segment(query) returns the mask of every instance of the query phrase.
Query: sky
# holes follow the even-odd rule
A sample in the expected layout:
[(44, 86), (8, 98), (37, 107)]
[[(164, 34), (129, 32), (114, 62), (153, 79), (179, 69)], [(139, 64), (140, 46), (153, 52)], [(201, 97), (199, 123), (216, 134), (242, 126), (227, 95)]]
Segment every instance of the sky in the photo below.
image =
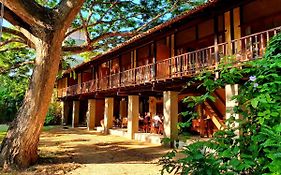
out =
[(8, 27), (12, 25), (7, 21), (4, 19), (3, 22), (3, 26)]

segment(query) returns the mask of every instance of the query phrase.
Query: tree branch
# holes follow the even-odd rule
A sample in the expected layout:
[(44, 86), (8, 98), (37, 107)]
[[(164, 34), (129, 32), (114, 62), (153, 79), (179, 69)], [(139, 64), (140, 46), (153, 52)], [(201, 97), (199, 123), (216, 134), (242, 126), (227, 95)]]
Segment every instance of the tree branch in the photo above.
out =
[[(52, 29), (52, 10), (51, 10), (40, 5), (33, 0), (9, 0), (4, 2), (4, 5), (20, 18), (31, 26), (37, 26), (45, 28)], [(3, 3), (4, 0), (0, 0)]]
[[(91, 39), (90, 43), (88, 37), (87, 40), (87, 44), (79, 46), (73, 46), (75, 47), (67, 46), (63, 47), (63, 51), (72, 53), (77, 54), (84, 52), (91, 51), (91, 49), (96, 49), (95, 45), (94, 47), (93, 45), (98, 42), (111, 37), (117, 37), (115, 36), (126, 37), (132, 37), (136, 35), (141, 33), (143, 29), (147, 28), (148, 26), (157, 20), (161, 17), (170, 12), (171, 12), (177, 8), (179, 0), (176, 0), (170, 9), (162, 13), (158, 14), (149, 21), (133, 31), (123, 32), (107, 32), (95, 38)], [(87, 27), (91, 27), (97, 25), (101, 23), (107, 23), (111, 25), (115, 25), (113, 24), (120, 19), (115, 20), (111, 21), (102, 21), (102, 19), (105, 15), (104, 13), (99, 20), (91, 24), (88, 24)], [(81, 21), (83, 25), (76, 28), (72, 30), (66, 34), (66, 37), (75, 32), (83, 29), (85, 26), (86, 21)], [(112, 7), (119, 3), (118, 1), (115, 1), (106, 12), (107, 13), (109, 12)], [(81, 20), (82, 20), (82, 16), (80, 13)]]
[(110, 37), (115, 37), (119, 36), (126, 37), (131, 37), (136, 35), (138, 33), (132, 32), (111, 32), (100, 35), (101, 36), (94, 38), (96, 39), (91, 40), (90, 44), (87, 44), (79, 46), (63, 46), (62, 50), (65, 52), (70, 52), (74, 54), (78, 54), (89, 51), (92, 51), (99, 48), (101, 46), (92, 46), (93, 44)]
[(116, 36), (125, 37), (132, 37), (140, 33), (134, 31), (132, 32), (110, 32), (102, 34), (99, 36), (93, 39), (92, 39), (90, 44), (93, 44), (105, 39), (111, 37), (118, 37)]
[(7, 8), (5, 8), (4, 16), (4, 20), (5, 19), (11, 23), (12, 25), (17, 26), (23, 27), (27, 29), (28, 30), (30, 30), (30, 25), (29, 25), (15, 14), (14, 12)]
[(61, 1), (54, 9), (55, 13), (56, 11), (55, 19), (56, 17), (55, 23), (55, 27), (57, 28), (61, 28), (65, 29), (63, 31), (65, 32), (71, 24), (76, 15), (80, 10), (85, 0), (61, 0)]
[(27, 49), (27, 47), (16, 47), (12, 48), (9, 48), (0, 50), (0, 53), (4, 53), (8, 51), (20, 51), (24, 49)]
[(90, 36), (88, 30), (87, 23), (83, 18), (83, 16), (80, 10), (79, 15), (82, 22), (82, 25), (84, 29), (87, 43), (89, 44), (90, 42)]
[(177, 0), (170, 9), (162, 13), (160, 13), (153, 18), (148, 22), (143, 25), (136, 30), (136, 32), (139, 32), (144, 29), (157, 20), (161, 17), (170, 12), (171, 12), (177, 8), (178, 7), (177, 3), (178, 5), (179, 0)]
[(36, 62), (32, 61), (26, 61), (24, 62), (20, 62), (13, 65), (9, 68), (1, 68), (0, 66), (0, 74), (4, 74), (10, 72), (8, 71), (14, 70), (23, 66), (33, 64)]
[(13, 43), (19, 43), (26, 44), (26, 42), (20, 38), (12, 38), (7, 40), (6, 40), (0, 43), (0, 47), (2, 47), (8, 44)]
[[(93, 14), (94, 13), (90, 12), (88, 18), (83, 23), (83, 20), (82, 15), (80, 15), (81, 20), (83, 24), (83, 25), (76, 28), (68, 32), (65, 36), (65, 38), (72, 34), (73, 33), (77, 31), (81, 30), (86, 27), (84, 26), (85, 24), (87, 28), (90, 27), (92, 27), (99, 24), (106, 23), (112, 23), (111, 21), (107, 22), (108, 21), (103, 21), (103, 19), (106, 15), (118, 2), (119, 1), (114, 1), (116, 2), (113, 2), (111, 6), (105, 11), (98, 21), (95, 22), (91, 24), (89, 24), (91, 18)], [(92, 8), (94, 5), (94, 3), (92, 3), (90, 8)], [(81, 14), (81, 12), (79, 13)]]
[(80, 53), (92, 51), (92, 50), (95, 48), (89, 45), (82, 45), (80, 46), (63, 46), (62, 49), (63, 52), (69, 52), (73, 54), (80, 54)]
[(32, 48), (35, 48), (35, 46), (32, 41), (21, 32), (20, 31), (5, 27), (3, 27), (3, 33), (7, 33), (18, 37), (25, 41), (26, 42), (22, 42)]

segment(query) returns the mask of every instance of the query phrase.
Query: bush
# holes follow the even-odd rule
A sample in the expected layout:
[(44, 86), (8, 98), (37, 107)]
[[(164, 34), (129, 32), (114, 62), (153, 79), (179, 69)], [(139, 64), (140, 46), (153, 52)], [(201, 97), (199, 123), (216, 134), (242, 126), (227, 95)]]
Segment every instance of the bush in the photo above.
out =
[(61, 107), (59, 102), (55, 101), (50, 103), (48, 111), (46, 117), (44, 126), (45, 125), (57, 125), (61, 124)]
[(12, 121), (15, 117), (17, 113), (17, 112), (21, 105), (24, 98), (24, 95), (27, 88), (28, 83), (28, 79), (27, 78), (17, 77), (11, 77), (3, 75), (0, 75), (0, 123), (7, 123)]
[[(265, 58), (242, 64), (243, 69), (231, 67), (231, 64), (222, 66), (220, 70), (220, 78), (216, 80), (210, 72), (205, 72), (200, 76), (194, 79), (202, 81), (201, 87), (205, 87), (207, 93), (201, 96), (190, 98), (186, 101), (193, 105), (202, 103), (204, 100), (213, 98), (210, 94), (217, 88), (223, 87), (227, 84), (233, 84), (240, 83), (239, 94), (233, 98), (239, 105), (234, 110), (235, 113), (240, 115), (242, 120), (236, 119), (232, 117), (227, 121), (228, 125), (225, 130), (217, 132), (211, 140), (204, 142), (196, 142), (187, 146), (184, 150), (179, 152), (186, 157), (175, 160), (176, 152), (174, 151), (163, 157), (160, 162), (163, 166), (162, 173), (172, 170), (181, 174), (225, 174), (229, 175), (248, 174), (264, 174), (281, 175), (281, 132), (281, 75), (281, 33), (270, 41), (269, 46), (265, 55)], [(242, 78), (250, 74), (250, 78), (241, 85)], [(240, 123), (237, 129), (230, 125), (234, 122)], [(238, 136), (234, 133), (239, 130), (241, 134)], [(203, 152), (207, 147), (210, 152)]]

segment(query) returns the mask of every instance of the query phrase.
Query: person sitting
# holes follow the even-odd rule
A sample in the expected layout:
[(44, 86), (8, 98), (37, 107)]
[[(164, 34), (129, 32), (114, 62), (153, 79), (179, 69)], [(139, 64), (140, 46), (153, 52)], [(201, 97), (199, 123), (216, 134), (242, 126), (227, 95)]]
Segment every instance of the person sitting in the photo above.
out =
[(100, 120), (100, 122), (103, 132), (105, 131), (104, 119)]
[(150, 114), (146, 112), (145, 111), (145, 116), (143, 122), (143, 132), (147, 132), (146, 133), (150, 131)]
[(139, 130), (143, 130), (144, 124), (144, 119), (141, 115), (140, 112), (138, 117), (139, 123)]
[(145, 119), (144, 117), (145, 120), (150, 121), (151, 116), (149, 112), (146, 112), (145, 115)]
[(163, 123), (162, 120), (159, 115), (155, 115), (152, 119), (151, 128), (151, 133), (158, 133), (159, 135), (159, 129), (161, 124)]
[(129, 118), (125, 117), (123, 118), (122, 119), (121, 128), (127, 128), (128, 120), (128, 119)]
[(121, 127), (121, 121), (118, 117), (114, 116), (114, 118), (113, 122), (115, 127)]

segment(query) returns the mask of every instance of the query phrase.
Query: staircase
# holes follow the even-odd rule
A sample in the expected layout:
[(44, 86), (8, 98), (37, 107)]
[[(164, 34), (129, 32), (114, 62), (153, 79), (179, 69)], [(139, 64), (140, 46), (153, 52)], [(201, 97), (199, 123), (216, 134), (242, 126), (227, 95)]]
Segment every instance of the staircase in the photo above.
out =
[(225, 124), (224, 121), (226, 109), (225, 102), (225, 93), (224, 89), (217, 89), (212, 95), (216, 98), (215, 102), (214, 102), (210, 100), (205, 101), (202, 107), (203, 109), (203, 114), (206, 122), (207, 134), (208, 136), (213, 134), (215, 131), (224, 129), (225, 128)]
[(204, 102), (204, 106), (203, 109), (207, 117), (207, 118), (211, 119), (211, 120), (216, 127), (216, 128), (220, 130), (225, 128), (224, 121), (221, 117), (218, 116), (217, 112), (214, 111), (209, 102)]

